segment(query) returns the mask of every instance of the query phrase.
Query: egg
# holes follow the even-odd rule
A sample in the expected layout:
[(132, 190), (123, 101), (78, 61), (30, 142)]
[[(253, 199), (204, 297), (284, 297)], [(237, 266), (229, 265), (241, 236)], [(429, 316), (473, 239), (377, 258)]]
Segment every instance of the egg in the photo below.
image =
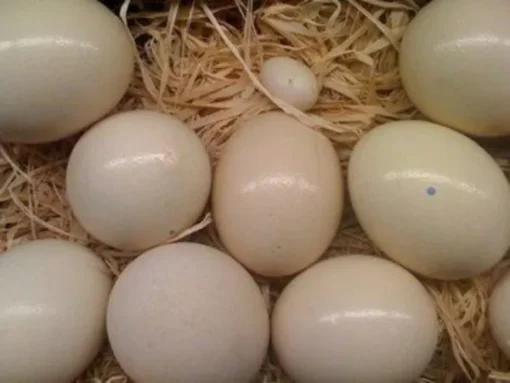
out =
[(344, 255), (321, 261), (293, 279), (284, 290), (275, 304), (272, 320), (272, 341), (278, 360), (294, 382), (299, 383), (327, 382), (406, 383), (417, 380), (428, 365), (434, 353), (438, 338), (439, 328), (434, 303), (420, 282), (411, 274), (400, 266), (378, 257), (362, 255)]
[(126, 250), (141, 250), (157, 245), (191, 226), (200, 216), (208, 199), (211, 186), (211, 167), (207, 151), (198, 136), (182, 122), (175, 117), (154, 111), (136, 110), (116, 114), (96, 124), (78, 141), (69, 158), (66, 183), (69, 202), (74, 214), (86, 231), (99, 240), (113, 247)]
[(78, 244), (54, 239), (45, 239), (21, 243), (0, 255), (0, 329), (1, 337), (0, 358), (0, 382), (34, 382), (69, 383), (84, 371), (99, 351), (105, 339), (105, 322), (107, 302), (112, 283), (108, 270), (104, 264), (93, 252)]
[(263, 297), (257, 285), (250, 275), (232, 258), (216, 249), (200, 244), (183, 242), (154, 248), (143, 254), (129, 265), (121, 274), (113, 289), (108, 306), (107, 325), (109, 339), (115, 356), (126, 373), (136, 382), (183, 382), (248, 383), (255, 377), (261, 366), (267, 350), (269, 339), (269, 318)]
[(354, 211), (367, 234), (389, 257), (415, 272), (433, 278), (451, 280), (473, 277), (489, 269), (503, 257), (510, 244), (510, 189), (504, 174), (492, 157), (471, 139), (455, 131), (433, 123), (422, 121), (401, 121), (388, 123), (376, 128), (364, 136), (355, 147), (350, 158), (348, 176), (349, 189)]
[(510, 313), (508, 309), (510, 305), (510, 272), (506, 272), (496, 284), (491, 294), (489, 304), (489, 326), (493, 337), (499, 347), (509, 359), (510, 357)]
[(473, 136), (500, 136), (510, 134), (510, 110), (506, 102), (510, 97), (510, 79), (504, 73), (504, 69), (510, 65), (510, 51), (507, 44), (510, 39), (510, 2), (503, 0), (434, 0), (424, 7), (411, 22), (404, 35), (400, 51), (400, 73), (404, 87), (409, 97), (418, 108), (432, 120)]
[(315, 75), (310, 68), (301, 62), (289, 57), (274, 57), (265, 61), (261, 67), (260, 76), (260, 81), (271, 94), (281, 100), (303, 111), (311, 109), (317, 102), (321, 88), (319, 83)]
[(328, 247), (338, 229), (343, 208), (343, 183), (339, 159), (330, 141), (322, 134), (302, 124), (297, 120), (280, 112), (269, 112), (243, 121), (225, 146), (216, 168), (213, 184), (212, 209), (216, 227), (220, 237), (228, 251), (246, 267), (259, 274), (272, 277), (293, 274), (306, 267), (318, 259)]
[(33, 1), (1, 0), (0, 5), (0, 112), (0, 140), (21, 143), (41, 143), (53, 141), (69, 136), (85, 128), (108, 113), (120, 100), (129, 86), (134, 68), (134, 50), (129, 34), (121, 21), (102, 4), (94, 0), (49, 0)]

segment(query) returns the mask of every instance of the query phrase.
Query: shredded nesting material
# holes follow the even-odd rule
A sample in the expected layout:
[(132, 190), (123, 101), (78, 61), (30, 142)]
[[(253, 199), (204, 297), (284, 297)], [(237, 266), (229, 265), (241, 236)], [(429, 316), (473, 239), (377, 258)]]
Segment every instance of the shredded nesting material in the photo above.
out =
[[(223, 146), (236, 127), (236, 121), (273, 109), (282, 109), (313, 128), (320, 129), (334, 142), (345, 168), (351, 148), (362, 133), (388, 120), (415, 118), (417, 114), (401, 87), (397, 68), (399, 43), (407, 24), (419, 8), (413, 0), (331, 0), (309, 1), (295, 4), (267, 2), (262, 6), (250, 0), (225, 1), (181, 5), (169, 0), (166, 12), (143, 11), (143, 2), (132, 1), (142, 10), (127, 13), (127, 20), (139, 54), (136, 74), (129, 91), (119, 107), (123, 110), (142, 108), (160, 110), (181, 118), (203, 139), (214, 162), (218, 159)], [(0, 145), (0, 251), (23, 241), (48, 237), (57, 237), (85, 244), (102, 256), (113, 274), (117, 275), (138, 254), (122, 252), (106, 247), (88, 236), (73, 217), (66, 200), (64, 182), (66, 161), (76, 137), (59, 143), (36, 146)], [(487, 331), (487, 302), (492, 283), (509, 262), (503, 261), (493, 273), (473, 280), (451, 283), (423, 280), (435, 302), (442, 322), (442, 335), (435, 357), (420, 382), (510, 382), (509, 363), (498, 351)], [(256, 77), (263, 60), (278, 55), (289, 55), (309, 65), (321, 80), (324, 86), (319, 102), (310, 113), (305, 114), (269, 96)], [(326, 256), (345, 253), (379, 254), (359, 227), (351, 209), (347, 207), (340, 232)], [(115, 361), (109, 349), (105, 349), (78, 382), (119, 383), (129, 381)], [(206, 213), (200, 223), (182, 235), (201, 242), (220, 246), (214, 231), (210, 214)], [(261, 370), (258, 382), (290, 382), (271, 354)], [(258, 279), (270, 308), (287, 280), (273, 281)], [(508, 175), (510, 169), (508, 158), (503, 148), (493, 145), (488, 148)]]

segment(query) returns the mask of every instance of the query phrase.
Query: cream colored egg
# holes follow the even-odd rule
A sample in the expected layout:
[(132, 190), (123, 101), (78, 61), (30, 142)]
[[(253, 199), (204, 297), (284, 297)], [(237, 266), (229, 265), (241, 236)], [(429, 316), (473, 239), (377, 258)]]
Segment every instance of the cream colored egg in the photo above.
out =
[(37, 382), (46, 383), (69, 383), (84, 371), (99, 351), (105, 339), (105, 322), (107, 302), (112, 283), (109, 273), (103, 262), (91, 251), (77, 244), (60, 240), (47, 239), (23, 243), (14, 247), (0, 255), (0, 382), (19, 383)]
[(507, 272), (496, 284), (491, 294), (489, 306), (489, 324), (492, 335), (497, 344), (507, 357), (510, 358), (510, 313), (509, 309), (510, 305), (510, 272)]
[(114, 115), (98, 123), (78, 141), (69, 159), (66, 184), (70, 205), (77, 219), (89, 233), (106, 244), (120, 249), (135, 250), (145, 249), (158, 244), (193, 225), (200, 216), (208, 199), (211, 181), (210, 161), (206, 149), (196, 134), (177, 118), (157, 112), (137, 110)]
[(400, 71), (404, 87), (411, 100), (425, 115), (441, 124), (449, 126), (468, 134), (478, 136), (497, 136), (510, 134), (510, 110), (507, 103), (510, 98), (510, 80), (503, 70), (510, 65), (510, 51), (507, 46), (510, 39), (510, 2), (503, 0), (434, 0), (421, 10), (411, 23), (405, 33), (400, 50)]
[(433, 356), (438, 337), (439, 327), (434, 304), (425, 289), (413, 275), (399, 266), (381, 258), (362, 255), (345, 255), (319, 262), (290, 282), (276, 302), (272, 319), (272, 342), (279, 361), (295, 383), (352, 382), (375, 383), (409, 383), (418, 379), (425, 369)]
[(343, 206), (343, 184), (339, 159), (330, 141), (323, 135), (303, 125), (295, 119), (280, 112), (269, 112), (242, 122), (225, 147), (216, 169), (213, 188), (212, 207), (217, 230), (224, 244), (231, 254), (247, 267), (257, 273), (267, 276), (280, 276), (292, 274), (306, 267), (318, 259), (328, 247), (336, 232), (340, 222)]
[(0, 110), (0, 140), (25, 143), (38, 143), (54, 141), (78, 132), (105, 115), (117, 104), (129, 86), (134, 68), (134, 50), (128, 33), (119, 18), (96, 0), (43, 0), (35, 1), (1, 0), (0, 5)]
[(260, 74), (260, 81), (271, 94), (301, 110), (306, 111), (312, 108), (316, 103), (318, 99), (321, 87), (315, 75), (310, 68), (301, 62), (289, 57), (275, 57), (267, 60), (263, 63)]
[(169, 382), (192, 383), (203, 382), (248, 383), (255, 377), (260, 368), (266, 353), (269, 340), (269, 319), (264, 300), (256, 283), (251, 277), (235, 260), (214, 248), (192, 243), (177, 243), (152, 249), (139, 257), (122, 272), (113, 289), (108, 307), (107, 324), (109, 339), (115, 356), (126, 373), (136, 382), (164, 383)]
[(473, 277), (489, 269), (503, 257), (510, 244), (510, 189), (504, 174), (491, 156), (472, 140), (450, 129), (425, 121), (402, 121), (384, 124), (369, 133), (354, 147), (349, 164), (349, 190), (355, 213), (369, 237), (391, 258), (416, 272), (432, 278), (445, 279), (457, 279)]

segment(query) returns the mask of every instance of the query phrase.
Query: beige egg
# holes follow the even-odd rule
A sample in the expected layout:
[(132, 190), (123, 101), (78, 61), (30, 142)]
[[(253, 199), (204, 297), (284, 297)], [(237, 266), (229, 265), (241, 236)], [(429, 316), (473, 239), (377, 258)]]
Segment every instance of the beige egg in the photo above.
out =
[(269, 112), (242, 122), (225, 147), (216, 169), (212, 197), (213, 214), (218, 232), (224, 244), (231, 254), (247, 267), (257, 273), (267, 276), (280, 276), (292, 274), (306, 267), (318, 259), (328, 247), (336, 232), (340, 222), (343, 206), (343, 184), (339, 159), (330, 141), (320, 133), (305, 126), (295, 119), (280, 112)]
[(396, 383), (409, 383), (419, 378), (429, 363), (435, 351), (439, 329), (437, 317), (433, 302), (420, 282), (411, 274), (401, 267), (384, 259), (366, 255), (347, 255), (328, 259), (320, 262), (305, 271), (290, 282), (276, 302), (272, 318), (272, 342), (279, 361), (295, 383), (331, 382)]
[(510, 50), (507, 45), (510, 40), (510, 2), (503, 0), (434, 0), (418, 13), (405, 32), (400, 51), (400, 71), (404, 87), (410, 98), (419, 109), (432, 120), (471, 135), (480, 136), (498, 136), (510, 134), (510, 110), (507, 103), (510, 98), (510, 80), (503, 71), (510, 63)]
[(122, 272), (113, 289), (108, 307), (107, 324), (109, 338), (115, 356), (128, 375), (137, 382), (164, 383), (169, 382), (192, 383), (203, 382), (248, 383), (254, 378), (260, 368), (266, 353), (269, 340), (269, 319), (264, 300), (257, 285), (250, 275), (232, 258), (213, 248), (193, 243), (178, 243), (163, 246), (150, 250), (139, 257)]
[(0, 382), (19, 383), (37, 382), (46, 383), (69, 383), (84, 371), (99, 351), (105, 339), (105, 322), (107, 302), (112, 283), (108, 270), (102, 261), (88, 249), (77, 244), (60, 240), (46, 239), (27, 242), (16, 246), (0, 255)]
[(350, 194), (355, 213), (369, 237), (391, 258), (414, 271), (429, 277), (441, 279), (457, 279), (473, 277), (491, 268), (503, 257), (510, 244), (510, 189), (504, 174), (492, 157), (475, 142), (462, 134), (436, 124), (422, 121), (399, 121), (385, 124), (368, 133), (355, 147), (350, 158), (348, 179)]
[(96, 0), (51, 0), (33, 1), (1, 0), (0, 5), (0, 97), (0, 140), (25, 143), (40, 143), (58, 140), (82, 130), (109, 112), (120, 100), (130, 84), (134, 67), (134, 51), (128, 32), (118, 17)]
[(493, 337), (499, 347), (509, 359), (510, 357), (510, 313), (509, 309), (510, 305), (510, 274), (508, 271), (496, 284), (490, 296), (489, 309), (489, 326)]
[(293, 106), (301, 110), (306, 111), (312, 108), (317, 102), (321, 88), (319, 83), (315, 75), (310, 68), (301, 62), (289, 57), (274, 57), (265, 61), (261, 67), (260, 80), (263, 85), (271, 94)]
[(78, 141), (69, 159), (66, 183), (69, 202), (76, 218), (89, 233), (104, 243), (120, 249), (137, 250), (149, 248), (170, 238), (194, 224), (201, 214), (208, 200), (211, 184), (211, 171), (209, 158), (205, 147), (193, 131), (175, 117), (152, 111), (137, 110), (114, 115), (98, 123)]

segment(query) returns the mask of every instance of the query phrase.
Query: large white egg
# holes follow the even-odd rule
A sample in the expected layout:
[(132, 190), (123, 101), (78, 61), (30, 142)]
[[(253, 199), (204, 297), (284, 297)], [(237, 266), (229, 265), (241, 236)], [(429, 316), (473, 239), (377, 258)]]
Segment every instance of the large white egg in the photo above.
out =
[(131, 263), (121, 274), (113, 289), (108, 307), (107, 324), (109, 339), (115, 356), (126, 373), (136, 382), (164, 383), (169, 382), (191, 383), (204, 382), (227, 383), (248, 383), (257, 375), (266, 354), (269, 338), (269, 318), (263, 297), (255, 281), (234, 259), (214, 248), (192, 243), (179, 243), (163, 246), (150, 250)]
[(438, 338), (439, 327), (434, 304), (424, 287), (411, 273), (391, 262), (377, 257), (361, 255), (345, 255), (321, 261), (292, 280), (276, 302), (272, 318), (272, 342), (279, 361), (295, 383), (352, 382), (375, 383), (409, 383), (418, 379), (429, 363), (434, 353)]
[(510, 78), (505, 74), (505, 70), (510, 64), (510, 51), (508, 47), (510, 39), (510, 2), (503, 0), (434, 0), (418, 13), (405, 32), (400, 51), (400, 71), (404, 87), (411, 100), (426, 115), (437, 122), (454, 128), (468, 134), (478, 136), (497, 136), (510, 134), (510, 110), (507, 103), (510, 98)]
[(60, 240), (47, 239), (23, 243), (14, 247), (0, 255), (0, 382), (19, 383), (37, 382), (48, 383), (69, 383), (87, 368), (101, 348), (105, 339), (105, 329), (107, 302), (112, 283), (108, 270), (102, 261), (88, 249), (77, 244)]
[(135, 250), (145, 249), (160, 243), (192, 225), (200, 216), (208, 199), (211, 185), (211, 171), (208, 153), (198, 136), (182, 122), (175, 117), (152, 111), (137, 110), (114, 115), (98, 123), (81, 137), (70, 156), (67, 172), (67, 193), (72, 210), (78, 220), (89, 233), (106, 244), (120, 249)]
[(280, 276), (292, 274), (306, 267), (318, 259), (328, 247), (338, 228), (343, 207), (343, 184), (340, 163), (332, 144), (325, 136), (305, 126), (295, 119), (280, 112), (270, 112), (252, 118), (242, 123), (226, 145), (216, 168), (212, 200), (213, 214), (219, 235), (229, 252), (249, 269), (266, 276)]
[(284, 101), (301, 110), (306, 111), (312, 108), (317, 102), (321, 88), (315, 75), (310, 68), (301, 62), (289, 57), (274, 57), (265, 61), (261, 67), (260, 80), (263, 85), (271, 94)]
[(432, 278), (445, 279), (458, 279), (476, 276), (492, 267), (503, 257), (510, 244), (510, 188), (502, 171), (490, 155), (472, 140), (453, 130), (426, 121), (401, 121), (384, 124), (365, 135), (355, 147), (350, 158), (348, 179), (350, 194), (355, 213), (369, 237), (391, 258), (416, 272)]
[(510, 309), (510, 272), (507, 272), (496, 284), (490, 296), (489, 309), (489, 326), (493, 337), (499, 347), (509, 359), (510, 357)]
[(41, 0), (37, 1), (1, 0), (0, 5), (0, 100), (0, 140), (25, 143), (39, 143), (53, 141), (74, 134), (102, 117), (115, 107), (129, 86), (134, 68), (134, 51), (128, 32), (120, 20), (102, 4), (95, 0)]

